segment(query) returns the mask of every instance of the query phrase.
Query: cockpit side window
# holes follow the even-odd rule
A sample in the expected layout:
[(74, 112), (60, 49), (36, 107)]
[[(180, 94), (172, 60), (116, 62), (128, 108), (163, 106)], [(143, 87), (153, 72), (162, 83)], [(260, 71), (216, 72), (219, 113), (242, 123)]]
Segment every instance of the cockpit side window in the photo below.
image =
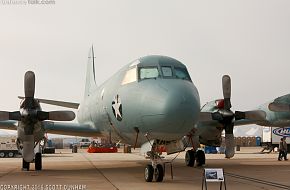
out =
[(141, 69), (140, 67), (139, 73), (139, 77), (141, 80), (145, 79), (158, 78), (160, 76), (159, 73), (158, 68), (156, 67), (142, 67)]
[(173, 75), (172, 68), (168, 66), (166, 67), (161, 67), (162, 73), (164, 78), (165, 77), (173, 77)]
[(130, 68), (126, 73), (124, 78), (122, 82), (122, 86), (123, 85), (137, 81), (137, 67), (132, 67), (134, 68)]
[(191, 81), (191, 79), (188, 72), (186, 68), (176, 67), (175, 68), (175, 72), (176, 78), (186, 80)]

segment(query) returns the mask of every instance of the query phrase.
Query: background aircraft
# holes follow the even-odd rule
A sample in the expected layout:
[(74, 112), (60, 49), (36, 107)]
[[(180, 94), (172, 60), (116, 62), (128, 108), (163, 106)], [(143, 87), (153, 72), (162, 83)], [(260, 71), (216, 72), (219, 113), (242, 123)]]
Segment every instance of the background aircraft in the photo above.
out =
[[(226, 158), (230, 158), (234, 156), (235, 152), (235, 145), (233, 132), (234, 126), (254, 124), (262, 126), (281, 127), (286, 127), (290, 125), (290, 112), (289, 108), (290, 102), (290, 94), (277, 98), (261, 105), (257, 108), (251, 111), (243, 112), (236, 111), (234, 114), (229, 108), (231, 107), (231, 103), (226, 103), (227, 99), (220, 99), (207, 103), (202, 107), (201, 112), (199, 123), (195, 125), (194, 132), (194, 143), (197, 148), (199, 143), (204, 144), (210, 146), (220, 146), (222, 143), (222, 132), (225, 128), (225, 138), (226, 150), (225, 154)], [(195, 163), (193, 161), (189, 163), (187, 161), (187, 165), (191, 166)], [(228, 76), (226, 80), (231, 80)], [(247, 118), (251, 118), (251, 120), (242, 118)], [(222, 114), (225, 117), (221, 117)], [(230, 86), (230, 82), (228, 85)], [(247, 116), (243, 115), (246, 114)]]
[[(168, 154), (183, 151), (190, 143), (194, 149), (186, 153), (186, 165), (193, 166), (195, 159), (199, 165), (205, 164), (205, 157), (203, 151), (197, 149), (200, 143), (207, 145), (219, 145), (221, 133), (224, 128), (226, 133), (226, 157), (232, 157), (234, 153), (233, 130), (234, 125), (241, 125), (251, 123), (261, 124), (265, 122), (271, 123), (275, 120), (265, 120), (266, 115), (271, 112), (263, 109), (244, 112), (231, 112), (231, 84), (229, 76), (223, 76), (223, 89), (224, 99), (208, 103), (200, 109), (200, 101), (198, 92), (192, 81), (185, 65), (174, 59), (163, 56), (146, 56), (129, 63), (102, 85), (97, 86), (95, 80), (95, 68), (93, 47), (91, 48), (88, 63), (84, 98), (81, 104), (59, 101), (34, 98), (34, 86), (35, 80), (34, 73), (29, 71), (25, 75), (25, 97), (19, 97), (23, 100), (19, 112), (1, 112), (0, 117), (2, 121), (0, 127), (4, 129), (16, 129), (18, 133), (18, 143), (23, 155), (23, 168), (29, 171), (29, 163), (34, 161), (37, 170), (41, 170), (41, 153), (33, 151), (34, 146), (44, 139), (44, 132), (59, 134), (86, 136), (111, 136), (113, 140), (121, 140), (126, 143), (141, 147), (141, 151), (145, 153), (150, 157), (151, 163), (145, 167), (145, 181), (152, 181), (154, 176), (158, 182), (163, 180), (163, 170), (157, 146), (165, 145)], [(47, 121), (52, 120), (61, 121), (74, 119), (74, 114), (68, 111), (50, 112), (42, 112), (38, 102), (78, 109), (77, 119), (79, 123), (66, 123)]]

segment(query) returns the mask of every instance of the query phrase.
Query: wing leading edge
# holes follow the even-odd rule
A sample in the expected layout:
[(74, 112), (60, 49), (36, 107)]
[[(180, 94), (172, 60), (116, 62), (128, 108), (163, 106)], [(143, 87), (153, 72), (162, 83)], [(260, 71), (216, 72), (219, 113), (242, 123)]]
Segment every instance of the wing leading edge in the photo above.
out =
[(45, 122), (44, 125), (45, 131), (48, 133), (64, 135), (79, 136), (89, 137), (96, 136), (101, 136), (101, 134), (99, 130), (91, 125), (87, 124), (70, 123), (60, 122)]

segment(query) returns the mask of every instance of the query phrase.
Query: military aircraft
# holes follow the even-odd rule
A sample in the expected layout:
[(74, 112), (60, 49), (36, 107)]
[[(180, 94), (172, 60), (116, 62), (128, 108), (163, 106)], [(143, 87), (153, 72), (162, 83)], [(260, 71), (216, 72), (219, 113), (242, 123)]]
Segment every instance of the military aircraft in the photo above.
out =
[[(184, 64), (172, 58), (164, 56), (146, 56), (138, 59), (126, 65), (99, 87), (95, 83), (95, 64), (93, 46), (89, 54), (87, 69), (84, 100), (80, 103), (34, 98), (35, 86), (35, 75), (31, 70), (25, 74), (24, 81), (25, 97), (18, 97), (22, 100), (20, 111), (12, 112), (0, 111), (0, 129), (18, 130), (17, 144), (23, 156), (23, 170), (29, 170), (29, 164), (34, 162), (36, 171), (42, 169), (41, 153), (33, 148), (45, 138), (45, 133), (49, 133), (80, 136), (106, 136), (119, 141), (139, 147), (141, 146), (141, 151), (149, 157), (152, 162), (145, 167), (144, 175), (147, 182), (151, 182), (154, 177), (157, 182), (162, 182), (164, 171), (159, 150), (159, 146), (165, 146), (168, 154), (184, 151), (190, 145), (194, 148), (187, 151), (185, 160), (188, 166), (194, 166), (195, 159), (198, 165), (205, 164), (205, 156), (203, 151), (198, 149), (200, 143), (207, 145), (219, 145), (221, 133), (225, 128), (226, 134), (226, 156), (231, 158), (234, 154), (234, 146), (233, 129), (234, 125), (240, 125), (252, 123), (261, 124), (265, 122), (275, 122), (273, 118), (269, 119), (264, 107), (256, 110), (244, 112), (231, 112), (231, 81), (229, 76), (225, 75), (222, 81), (224, 99), (210, 102), (200, 109), (200, 100), (198, 92)], [(77, 109), (77, 117), (78, 123), (58, 122), (63, 121), (73, 120), (75, 116), (73, 112), (67, 111), (59, 111), (47, 112), (41, 111), (40, 103), (42, 103)], [(281, 105), (274, 105), (277, 107), (281, 108)]]

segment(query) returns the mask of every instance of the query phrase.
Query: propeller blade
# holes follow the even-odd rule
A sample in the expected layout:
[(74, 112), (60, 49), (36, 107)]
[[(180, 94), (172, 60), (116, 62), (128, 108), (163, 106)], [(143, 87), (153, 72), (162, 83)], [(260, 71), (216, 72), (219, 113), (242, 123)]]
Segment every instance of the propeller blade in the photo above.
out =
[(274, 103), (270, 103), (268, 107), (270, 111), (279, 112), (290, 112), (290, 105), (288, 104), (282, 103), (272, 102)]
[(24, 81), (24, 85), (25, 97), (28, 98), (32, 98), (34, 97), (35, 89), (35, 76), (34, 72), (31, 71), (27, 71), (25, 74)]
[(222, 86), (223, 90), (224, 102), (224, 107), (227, 111), (228, 110), (231, 108), (231, 100), (230, 102), (231, 96), (231, 80), (230, 76), (226, 75), (225, 74), (222, 78)]
[(228, 158), (232, 158), (234, 156), (235, 152), (235, 142), (234, 135), (232, 134), (225, 134), (225, 146), (226, 144), (225, 157)]
[(19, 121), (21, 120), (21, 115), (19, 111), (11, 112), (4, 111), (0, 111), (0, 121), (10, 120), (14, 120)]
[(9, 112), (9, 120), (12, 120), (21, 121), (21, 116), (20, 111), (16, 111), (14, 112)]
[(248, 111), (244, 112), (238, 111), (235, 112), (235, 120), (249, 119), (250, 120), (265, 120), (266, 118), (266, 113), (264, 111), (260, 110), (254, 110), (252, 111)]
[(45, 120), (63, 121), (71, 121), (75, 119), (75, 113), (71, 111), (49, 111), (51, 112), (38, 111), (37, 114), (38, 119), (42, 121)]
[(9, 120), (9, 112), (4, 111), (0, 111), (0, 121)]
[(224, 124), (225, 134), (233, 134), (234, 123), (232, 122)]
[(227, 158), (232, 158), (234, 156), (235, 152), (235, 141), (233, 132), (234, 124), (232, 121), (231, 123), (225, 124), (225, 143), (226, 147), (225, 156)]

